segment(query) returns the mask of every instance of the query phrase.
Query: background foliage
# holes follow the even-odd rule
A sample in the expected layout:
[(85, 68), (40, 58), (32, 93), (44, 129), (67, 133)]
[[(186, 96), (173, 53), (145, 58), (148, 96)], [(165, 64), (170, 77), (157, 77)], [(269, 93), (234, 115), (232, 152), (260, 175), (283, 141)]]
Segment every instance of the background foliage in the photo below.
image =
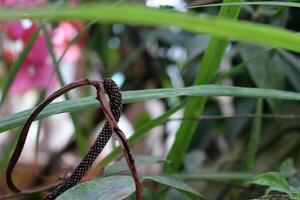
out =
[[(25, 121), (31, 111), (30, 109), (14, 113), (8, 107), (13, 105), (12, 101), (18, 94), (11, 92), (20, 73), (42, 35), (47, 51), (47, 59), (53, 68), (54, 73), (47, 74), (47, 78), (55, 74), (57, 85), (63, 86), (67, 83), (62, 71), (67, 61), (67, 52), (59, 53), (53, 39), (54, 31), (63, 21), (77, 25), (77, 31), (66, 43), (66, 49), (79, 45), (81, 55), (79, 59), (71, 62), (76, 72), (74, 79), (89, 78), (114, 77), (119, 83), (123, 92), (125, 106), (124, 113), (130, 120), (130, 114), (135, 113), (130, 122), (134, 128), (134, 134), (130, 136), (129, 143), (134, 146), (134, 152), (144, 186), (144, 199), (245, 199), (258, 198), (299, 199), (300, 182), (298, 169), (299, 165), (300, 63), (299, 9), (300, 5), (297, 1), (269, 1), (263, 2), (253, 1), (225, 0), (223, 1), (205, 1), (181, 2), (177, 7), (162, 5), (158, 8), (145, 7), (152, 1), (83, 2), (49, 1), (41, 5), (27, 6), (10, 5), (0, 8), (1, 33), (1, 112), (0, 127), (1, 135), (7, 135), (6, 141), (1, 142), (1, 173), (3, 174), (9, 157), (16, 140), (19, 128)], [(78, 161), (80, 157), (76, 152), (83, 154), (88, 150), (89, 137), (103, 118), (102, 113), (96, 110), (98, 104), (92, 91), (84, 88), (75, 95), (67, 95), (62, 102), (52, 103), (39, 115), (39, 119), (61, 113), (69, 113), (75, 136), (59, 151), (45, 151), (50, 158), (42, 164), (32, 162), (29, 166), (39, 170), (42, 176), (52, 175), (56, 181), (58, 176), (73, 168), (59, 165), (60, 156), (72, 152)], [(128, 175), (128, 170), (123, 160), (119, 160), (122, 151), (116, 147), (97, 163), (88, 178), (98, 175), (102, 175), (90, 181), (80, 184), (62, 195), (59, 199), (72, 199), (79, 196), (83, 199), (134, 199), (134, 183)], [(25, 17), (37, 26), (24, 41), (24, 47), (11, 62), (6, 50), (5, 40), (9, 34), (6, 24)], [(153, 117), (145, 110), (137, 112), (141, 107), (134, 107), (151, 99), (156, 99), (163, 107), (162, 113)], [(37, 177), (22, 183), (23, 171), (29, 167), (23, 163), (17, 172), (16, 178), (20, 184), (26, 187), (38, 186), (52, 181)], [(37, 86), (35, 95), (38, 96), (32, 106), (45, 97), (54, 88), (40, 87), (42, 82), (37, 81)], [(154, 140), (148, 140), (154, 127), (163, 127), (160, 131), (160, 136)], [(140, 146), (150, 143), (162, 144), (145, 153)], [(30, 199), (40, 198), (41, 193), (26, 197)], [(177, 122), (170, 132), (167, 124)], [(179, 111), (176, 119), (169, 117)], [(3, 191), (7, 191), (6, 186), (2, 184)], [(144, 170), (153, 166), (155, 170)], [(152, 153), (161, 147), (162, 151)], [(41, 123), (39, 127), (48, 126)]]

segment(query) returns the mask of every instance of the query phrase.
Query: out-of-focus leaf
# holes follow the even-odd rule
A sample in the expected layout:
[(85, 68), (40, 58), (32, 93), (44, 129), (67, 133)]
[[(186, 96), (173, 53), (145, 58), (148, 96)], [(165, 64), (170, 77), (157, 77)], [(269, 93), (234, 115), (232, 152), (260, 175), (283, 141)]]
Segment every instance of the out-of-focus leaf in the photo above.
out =
[[(251, 168), (255, 160), (255, 157), (259, 143), (260, 139), (261, 131), (262, 118), (254, 118), (253, 121), (251, 129), (250, 136), (246, 152), (245, 156), (245, 160), (242, 166), (242, 171), (249, 171)], [(262, 99), (258, 99), (257, 102), (255, 114), (257, 115), (261, 115), (262, 114), (263, 106), (263, 101)]]
[(209, 37), (205, 35), (198, 35), (193, 37), (186, 42), (185, 48), (187, 49), (188, 53), (188, 55), (187, 62), (193, 59), (197, 56), (204, 52), (208, 45), (209, 39)]
[[(223, 38), (240, 40), (254, 43), (274, 46), (284, 48), (298, 52), (300, 52), (300, 36), (293, 32), (256, 23), (251, 23), (247, 22), (230, 20), (207, 15), (201, 15), (194, 13), (184, 13), (176, 12), (164, 9), (159, 9), (151, 8), (139, 5), (129, 4), (121, 4), (117, 5), (111, 4), (87, 4), (74, 7), (55, 7), (51, 8), (47, 7), (43, 8), (17, 9), (0, 9), (0, 19), (4, 20), (23, 19), (25, 14), (26, 19), (77, 19), (92, 20), (99, 17), (103, 22), (112, 23), (122, 23), (140, 25), (152, 26), (177, 27), (183, 30), (190, 31), (196, 33), (208, 33)], [(236, 9), (240, 6), (224, 6), (224, 8)]]
[(278, 50), (278, 54), (281, 59), (282, 59), (281, 61), (283, 68), (284, 71), (288, 81), (294, 86), (297, 91), (300, 91), (300, 77), (299, 79), (300, 73), (300, 59), (294, 55), (286, 51), (282, 50)]
[(261, 174), (254, 177), (250, 179), (247, 183), (252, 184), (267, 186), (269, 186), (269, 191), (277, 191), (289, 194), (291, 194), (288, 183), (287, 182), (281, 174), (277, 172), (270, 172), (262, 174)]
[(281, 57), (290, 63), (295, 69), (296, 70), (297, 70), (299, 74), (300, 72), (300, 64), (299, 60), (300, 60), (298, 57), (291, 53), (287, 51), (279, 49), (278, 52), (280, 56), (281, 54)]
[(149, 180), (154, 181), (167, 186), (174, 188), (179, 191), (183, 192), (185, 194), (194, 199), (203, 200), (205, 199), (195, 190), (194, 189), (183, 182), (181, 181), (168, 176), (159, 176), (153, 175), (151, 176), (145, 176), (141, 179), (145, 180)]
[(205, 4), (197, 5), (192, 5), (187, 7), (190, 8), (194, 8), (209, 7), (226, 6), (240, 6), (253, 5), (270, 6), (275, 6), (292, 7), (299, 8), (300, 6), (300, 4), (296, 2), (287, 2), (281, 1), (283, 2), (271, 1), (256, 1), (252, 2), (238, 2), (220, 3)]
[(286, 160), (280, 165), (280, 173), (285, 177), (290, 177), (296, 175), (297, 171), (297, 170), (294, 165), (294, 162), (292, 158), (290, 158)]
[(218, 182), (237, 181), (244, 181), (248, 180), (252, 177), (256, 175), (256, 174), (251, 173), (231, 172), (217, 172), (205, 171), (201, 171), (196, 173), (180, 174), (173, 174), (172, 176), (178, 179), (186, 181), (211, 181)]
[[(249, 124), (250, 120), (251, 119), (243, 118), (239, 118), (237, 119), (228, 121), (226, 124), (226, 137), (230, 140), (228, 141), (233, 142), (238, 134)], [(235, 114), (248, 113), (252, 113), (255, 107), (255, 102), (257, 102), (253, 99), (237, 99), (239, 100), (235, 100)]]
[(128, 176), (109, 176), (111, 177), (97, 178), (93, 179), (93, 180), (82, 183), (68, 190), (57, 198), (57, 200), (116, 200), (116, 199), (120, 200), (125, 198), (131, 195), (135, 190), (135, 186), (132, 177)]
[[(214, 36), (210, 40), (202, 61), (198, 68), (194, 81), (194, 85), (200, 85), (210, 83), (214, 80), (229, 41), (226, 38)], [(180, 126), (179, 130), (177, 131), (175, 141), (167, 157), (170, 161), (172, 165), (165, 165), (164, 170), (165, 172), (170, 173), (178, 170), (183, 162), (185, 154), (189, 147), (197, 127), (198, 123), (197, 121), (183, 121)], [(207, 98), (201, 98), (191, 97), (187, 103), (184, 114), (185, 117), (192, 116), (197, 116), (201, 115), (204, 109), (206, 102)], [(220, 9), (219, 14), (219, 18), (227, 18), (233, 21), (238, 17), (240, 10), (239, 6), (230, 7), (232, 6), (225, 6)], [(225, 3), (232, 2), (240, 1), (242, 0), (224, 0)]]
[[(284, 73), (282, 63), (279, 57), (275, 53), (269, 52), (271, 53), (266, 53), (258, 57), (247, 64), (247, 68), (255, 84), (260, 88), (279, 89), (283, 89), (284, 85)], [(239, 44), (238, 47), (239, 51), (244, 59), (246, 59), (254, 55), (258, 52), (263, 51), (264, 48), (259, 46), (244, 44)], [(268, 100), (268, 104), (269, 103), (273, 111), (279, 111), (279, 104), (273, 100)]]
[[(122, 159), (107, 167), (104, 171), (104, 175), (106, 176), (120, 173), (129, 172), (130, 172), (128, 168), (126, 160)], [(136, 156), (135, 159), (135, 164), (137, 168), (139, 168), (151, 165), (162, 162), (166, 162), (165, 161), (162, 157), (156, 156)]]

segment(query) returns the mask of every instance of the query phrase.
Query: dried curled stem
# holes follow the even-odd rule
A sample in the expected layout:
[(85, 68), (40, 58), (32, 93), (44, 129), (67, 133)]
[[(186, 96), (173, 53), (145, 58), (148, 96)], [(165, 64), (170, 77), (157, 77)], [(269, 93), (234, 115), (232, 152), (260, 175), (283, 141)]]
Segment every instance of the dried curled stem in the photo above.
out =
[[(104, 81), (96, 81), (85, 79), (69, 84), (55, 92), (51, 95), (37, 107), (27, 120), (22, 130), (15, 150), (9, 162), (6, 174), (7, 186), (13, 191), (17, 193), (22, 193), (22, 191), (16, 187), (12, 179), (12, 172), (19, 158), (24, 146), (31, 124), (41, 111), (52, 101), (63, 94), (77, 87), (88, 85), (93, 85), (97, 91), (97, 98), (102, 106), (107, 121), (104, 126), (102, 131), (99, 134), (97, 138), (87, 154), (71, 175), (64, 182), (64, 183), (55, 188), (53, 192), (42, 199), (46, 200), (50, 200), (54, 199), (65, 191), (79, 183), (79, 182), (86, 173), (94, 161), (101, 152), (110, 138), (113, 132), (116, 133), (117, 138), (124, 150), (125, 156), (135, 182), (136, 188), (137, 199), (142, 200), (142, 187), (138, 179), (136, 167), (124, 134), (119, 128), (117, 124), (121, 114), (122, 108), (122, 98), (121, 93), (117, 85), (110, 78), (105, 78)], [(109, 97), (111, 106), (111, 108), (105, 98), (104, 91), (105, 90)]]

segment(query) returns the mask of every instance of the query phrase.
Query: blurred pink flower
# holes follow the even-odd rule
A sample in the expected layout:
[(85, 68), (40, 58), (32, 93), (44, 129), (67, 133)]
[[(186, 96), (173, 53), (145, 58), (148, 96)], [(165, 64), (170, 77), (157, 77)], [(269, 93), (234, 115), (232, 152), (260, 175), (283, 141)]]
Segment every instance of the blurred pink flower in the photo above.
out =
[[(57, 77), (52, 75), (53, 69), (53, 65), (49, 62), (48, 57), (49, 59), (49, 53), (47, 47), (46, 42), (43, 36), (39, 35), (33, 46), (25, 59), (18, 72), (16, 76), (10, 89), (10, 94), (21, 95), (32, 89), (49, 89), (54, 87), (57, 81)], [(32, 26), (26, 29), (22, 25), (21, 28), (17, 26), (19, 30), (16, 32), (19, 34), (13, 34), (15, 39), (21, 39), (25, 44), (33, 33), (37, 28), (36, 24), (32, 24)], [(9, 55), (9, 53), (6, 54)]]
[[(78, 32), (75, 26), (70, 22), (68, 22), (64, 21), (64, 22), (59, 23), (58, 27), (54, 29), (53, 33), (52, 42), (54, 46), (55, 52), (58, 57), (60, 57), (63, 53), (72, 39), (75, 37)], [(79, 45), (75, 43), (69, 48), (64, 56), (63, 60), (69, 63), (75, 63), (80, 59), (81, 55), (81, 51)]]
[(33, 7), (42, 5), (45, 1), (43, 0), (0, 0), (0, 6), (13, 7)]
[(17, 39), (21, 38), (24, 32), (24, 29), (21, 22), (19, 21), (13, 21), (5, 23), (5, 28), (4, 28), (9, 39), (13, 40), (17, 40)]

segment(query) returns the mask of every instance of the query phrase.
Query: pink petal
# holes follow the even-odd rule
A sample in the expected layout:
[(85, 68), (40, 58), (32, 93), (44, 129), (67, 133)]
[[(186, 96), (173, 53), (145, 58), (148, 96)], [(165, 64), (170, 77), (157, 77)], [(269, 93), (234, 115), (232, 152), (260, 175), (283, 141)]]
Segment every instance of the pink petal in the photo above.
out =
[[(71, 63), (75, 63), (79, 61), (77, 60), (79, 60), (81, 56), (81, 52), (79, 46), (77, 45), (72, 45), (67, 51), (64, 57), (64, 61)], [(63, 52), (65, 49), (64, 47)]]
[(23, 33), (24, 33), (24, 29), (20, 21), (11, 21), (13, 22), (9, 22), (5, 24), (5, 29), (8, 37), (13, 40), (16, 40), (22, 37)]
[(44, 63), (44, 65), (36, 66), (36, 73), (34, 77), (32, 77), (32, 83), (34, 86), (34, 87), (42, 89), (50, 89), (54, 87), (57, 83), (57, 78), (54, 70), (54, 66)]
[(17, 0), (0, 0), (0, 6), (12, 6), (16, 4)]
[(12, 85), (11, 86), (9, 92), (12, 95), (22, 95), (31, 89), (32, 89), (32, 86), (30, 78), (27, 74), (26, 70), (26, 66), (22, 65), (15, 78)]
[(48, 49), (44, 37), (40, 36), (39, 35), (33, 46), (26, 59), (37, 65), (40, 64), (44, 63), (46, 61), (48, 54)]

